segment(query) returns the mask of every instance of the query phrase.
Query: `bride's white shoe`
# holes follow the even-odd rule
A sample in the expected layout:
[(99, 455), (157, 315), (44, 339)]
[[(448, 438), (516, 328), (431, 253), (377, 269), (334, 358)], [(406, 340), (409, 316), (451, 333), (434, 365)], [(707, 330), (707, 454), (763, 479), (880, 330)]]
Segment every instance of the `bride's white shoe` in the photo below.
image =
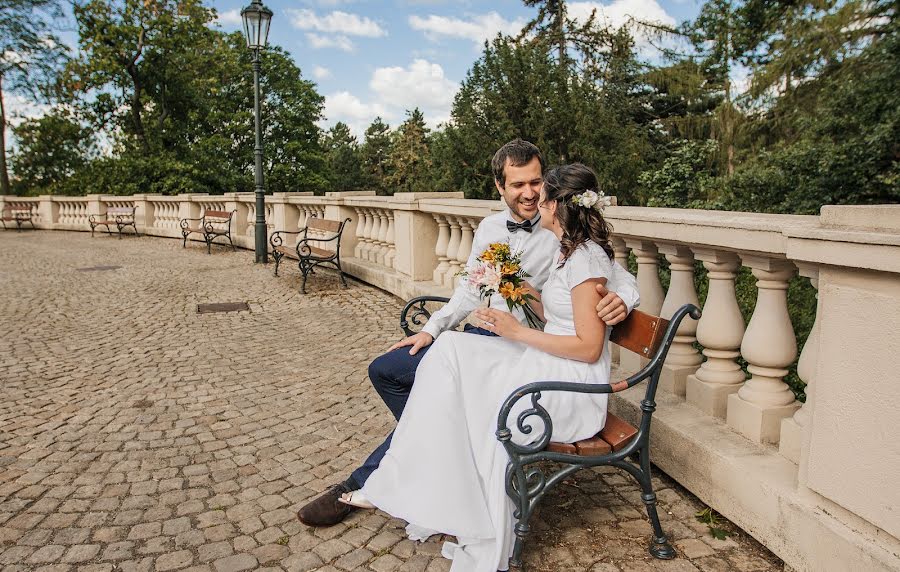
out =
[(361, 492), (360, 490), (355, 490), (347, 493), (343, 493), (338, 500), (342, 503), (359, 508), (368, 509), (372, 509), (376, 508), (375, 505), (370, 502), (366, 498)]

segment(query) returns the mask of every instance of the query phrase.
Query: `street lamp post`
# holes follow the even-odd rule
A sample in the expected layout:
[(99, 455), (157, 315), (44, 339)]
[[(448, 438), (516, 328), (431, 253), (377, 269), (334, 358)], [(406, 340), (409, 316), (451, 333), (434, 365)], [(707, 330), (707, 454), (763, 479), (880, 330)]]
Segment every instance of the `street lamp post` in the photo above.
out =
[(242, 10), (241, 14), (248, 48), (253, 51), (255, 134), (255, 184), (256, 214), (254, 230), (255, 240), (255, 263), (267, 263), (267, 231), (265, 217), (265, 209), (263, 167), (263, 150), (262, 141), (259, 76), (260, 70), (260, 50), (266, 47), (269, 28), (273, 12), (265, 7), (260, 0), (252, 0), (251, 4)]

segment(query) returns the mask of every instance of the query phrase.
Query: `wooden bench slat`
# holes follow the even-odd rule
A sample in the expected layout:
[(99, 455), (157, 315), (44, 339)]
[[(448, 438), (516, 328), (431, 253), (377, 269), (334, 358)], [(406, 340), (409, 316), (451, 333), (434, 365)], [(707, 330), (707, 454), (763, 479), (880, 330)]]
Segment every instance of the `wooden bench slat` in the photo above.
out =
[(564, 443), (552, 442), (548, 444), (547, 450), (552, 452), (583, 456), (592, 456), (610, 453), (612, 451), (618, 451), (625, 447), (637, 433), (637, 429), (619, 417), (611, 413), (607, 413), (607, 419), (603, 430), (593, 437), (573, 443)]
[(307, 223), (307, 227), (311, 229), (327, 231), (336, 233), (340, 231), (343, 223), (340, 221), (336, 221), (327, 219), (311, 218)]

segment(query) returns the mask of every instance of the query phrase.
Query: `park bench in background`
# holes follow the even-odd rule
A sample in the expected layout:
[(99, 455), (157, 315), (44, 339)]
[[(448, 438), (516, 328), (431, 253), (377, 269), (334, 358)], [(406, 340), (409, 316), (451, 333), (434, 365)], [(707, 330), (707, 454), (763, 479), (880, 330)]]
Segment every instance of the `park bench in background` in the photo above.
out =
[(208, 210), (199, 218), (187, 218), (181, 219), (180, 224), (181, 230), (183, 237), (183, 247), (186, 247), (186, 241), (189, 235), (193, 233), (197, 233), (202, 235), (207, 245), (208, 255), (211, 251), (211, 245), (214, 240), (219, 237), (223, 237), (227, 238), (233, 250), (236, 250), (231, 235), (231, 224), (235, 211), (222, 211)]
[[(624, 470), (639, 482), (642, 490), (642, 498), (651, 522), (653, 537), (649, 547), (650, 555), (660, 559), (675, 558), (675, 552), (661, 528), (656, 506), (656, 497), (652, 484), (649, 445), (651, 417), (656, 407), (655, 396), (663, 364), (680, 323), (687, 316), (699, 320), (701, 311), (693, 305), (687, 304), (677, 310), (670, 321), (634, 309), (625, 321), (613, 327), (609, 340), (650, 360), (643, 368), (626, 379), (609, 384), (588, 384), (557, 381), (541, 381), (527, 384), (508, 397), (500, 410), (496, 434), (510, 456), (506, 482), (507, 493), (515, 504), (516, 538), (511, 565), (521, 567), (524, 541), (530, 530), (529, 520), (534, 510), (547, 491), (573, 473), (583, 468), (599, 466), (613, 466)], [(605, 427), (596, 436), (574, 443), (551, 443), (552, 419), (540, 403), (541, 392), (568, 391), (586, 394), (617, 393), (644, 381), (649, 380), (641, 405), (642, 415), (639, 427), (635, 427), (612, 413), (608, 413)], [(409, 323), (421, 327), (430, 315), (429, 303), (447, 303), (447, 298), (426, 296), (410, 300), (401, 312), (400, 326), (408, 336), (414, 332)], [(514, 421), (520, 431), (529, 433), (535, 428), (529, 420), (537, 418), (543, 422), (543, 431), (530, 445), (520, 445), (513, 442), (508, 418), (513, 407), (520, 399), (529, 399), (531, 406)], [(543, 465), (539, 468), (534, 464), (546, 461), (554, 462), (552, 466)]]
[[(275, 231), (270, 238), (273, 258), (275, 259), (275, 276), (278, 276), (278, 270), (283, 257), (296, 258), (302, 275), (301, 293), (307, 293), (305, 288), (308, 275), (314, 272), (314, 267), (325, 264), (329, 264), (337, 269), (343, 286), (348, 287), (340, 263), (340, 246), (342, 233), (350, 218), (339, 221), (311, 217), (308, 221), (306, 226), (296, 231)], [(285, 235), (299, 235), (295, 248), (284, 245)]]
[(1, 220), (5, 230), (7, 227), (7, 223), (15, 223), (17, 230), (21, 230), (23, 225), (27, 223), (31, 225), (32, 229), (34, 228), (34, 223), (32, 219), (32, 212), (30, 206), (19, 206), (7, 204), (3, 206)]
[(116, 207), (112, 208), (108, 208), (105, 214), (92, 215), (88, 218), (92, 237), (94, 236), (94, 231), (97, 226), (106, 226), (108, 234), (111, 234), (111, 225), (115, 225), (118, 230), (120, 239), (123, 234), (123, 229), (129, 226), (133, 228), (136, 236), (140, 236), (136, 228), (135, 219), (135, 215), (136, 207)]

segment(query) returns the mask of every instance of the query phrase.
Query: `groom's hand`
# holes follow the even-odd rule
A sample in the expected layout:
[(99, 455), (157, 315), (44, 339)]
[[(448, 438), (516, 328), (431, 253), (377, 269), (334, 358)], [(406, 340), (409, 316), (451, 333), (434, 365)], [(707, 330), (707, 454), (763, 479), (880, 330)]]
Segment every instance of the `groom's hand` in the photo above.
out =
[(601, 299), (596, 308), (598, 316), (607, 326), (612, 326), (621, 322), (627, 317), (627, 307), (622, 299), (614, 292), (608, 290), (604, 284), (597, 284), (597, 290), (601, 297)]
[(412, 346), (409, 352), (410, 355), (415, 355), (421, 349), (431, 344), (435, 339), (429, 334), (425, 332), (419, 332), (411, 336), (407, 337), (391, 346), (388, 351), (392, 351), (401, 347)]

